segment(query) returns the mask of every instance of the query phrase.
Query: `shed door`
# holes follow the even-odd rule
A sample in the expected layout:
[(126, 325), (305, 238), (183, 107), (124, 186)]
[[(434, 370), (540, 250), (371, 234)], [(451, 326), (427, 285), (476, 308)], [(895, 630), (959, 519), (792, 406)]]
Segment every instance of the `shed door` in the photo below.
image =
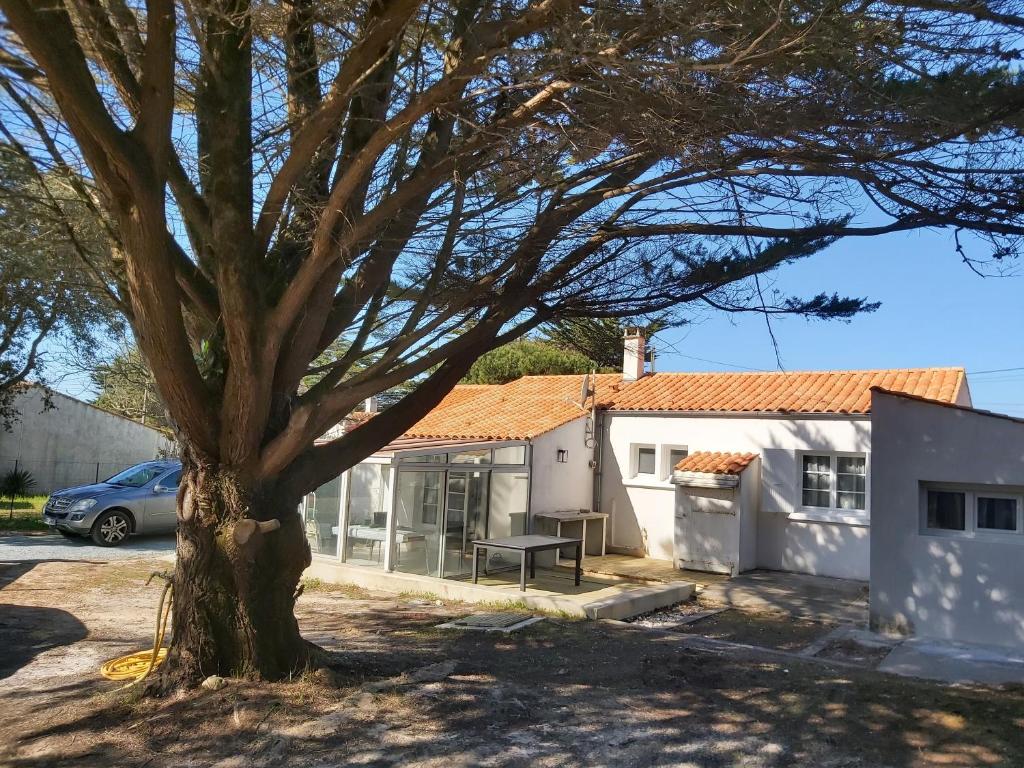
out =
[(732, 490), (681, 488), (676, 492), (675, 533), (675, 557), (679, 567), (710, 572), (733, 574), (738, 573), (739, 551), (739, 505)]

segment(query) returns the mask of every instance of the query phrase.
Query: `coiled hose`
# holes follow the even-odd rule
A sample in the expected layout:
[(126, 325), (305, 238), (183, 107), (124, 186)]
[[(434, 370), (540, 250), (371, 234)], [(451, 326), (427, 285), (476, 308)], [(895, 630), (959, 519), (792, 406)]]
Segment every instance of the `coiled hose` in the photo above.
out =
[(153, 578), (158, 577), (165, 581), (158, 605), (156, 630), (152, 649), (141, 651), (107, 661), (100, 668), (101, 675), (111, 680), (130, 680), (129, 686), (140, 682), (165, 660), (169, 648), (162, 646), (170, 614), (173, 594), (172, 575), (164, 572), (153, 572), (145, 582), (148, 586)]

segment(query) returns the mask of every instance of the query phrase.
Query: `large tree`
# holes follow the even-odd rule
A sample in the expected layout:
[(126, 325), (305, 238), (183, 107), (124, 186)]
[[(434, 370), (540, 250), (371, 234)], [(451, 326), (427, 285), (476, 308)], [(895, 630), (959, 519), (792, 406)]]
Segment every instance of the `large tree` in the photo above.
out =
[[(120, 323), (102, 283), (87, 264), (108, 261), (108, 250), (94, 216), (60, 180), (43, 174), (23, 156), (16, 140), (0, 141), (0, 429), (8, 428), (17, 417), (14, 396), (26, 381), (46, 382), (48, 360), (64, 349), (75, 349), (78, 362), (88, 362), (99, 338)], [(7, 133), (0, 125), (0, 136)]]
[[(1015, 72), (1023, 20), (1013, 0), (891, 0), (887, 2), (624, 0), (290, 0), (281, 3), (211, 0), (0, 0), (4, 18), (0, 74), (4, 123), (15, 127), (35, 162), (70, 178), (107, 213), (118, 259), (109, 275), (177, 429), (183, 450), (172, 647), (163, 680), (188, 683), (213, 672), (281, 678), (316, 659), (293, 619), (296, 584), (310, 554), (295, 510), (299, 497), (402, 433), (440, 400), (480, 354), (554, 319), (651, 315), (691, 301), (724, 308), (848, 317), (864, 303), (831, 295), (761, 303), (753, 277), (819, 250), (837, 238), (942, 226), (963, 233), (967, 257), (983, 242), (1007, 258), (1023, 232), (1018, 134), (1024, 90)], [(358, 428), (320, 445), (313, 441), (370, 395), (415, 380), (402, 400)], [(340, 338), (345, 353), (314, 364)]]
[[(544, 338), (550, 343), (575, 352), (593, 361), (595, 365), (603, 369), (618, 369), (622, 366), (624, 336), (631, 332), (639, 332), (649, 340), (659, 331), (685, 324), (686, 318), (671, 319), (678, 311), (652, 318), (646, 324), (606, 317), (567, 317), (547, 325), (542, 330)], [(871, 309), (871, 306), (862, 305), (862, 309)]]
[(462, 382), (473, 384), (500, 384), (509, 382), (527, 375), (581, 374), (589, 373), (597, 363), (575, 350), (564, 348), (552, 343), (535, 338), (523, 338), (505, 344), (482, 355), (473, 363)]
[(162, 429), (171, 429), (172, 425), (167, 421), (166, 408), (156, 388), (152, 372), (136, 345), (126, 340), (106, 359), (97, 362), (89, 373), (97, 392), (94, 404), (150, 426)]

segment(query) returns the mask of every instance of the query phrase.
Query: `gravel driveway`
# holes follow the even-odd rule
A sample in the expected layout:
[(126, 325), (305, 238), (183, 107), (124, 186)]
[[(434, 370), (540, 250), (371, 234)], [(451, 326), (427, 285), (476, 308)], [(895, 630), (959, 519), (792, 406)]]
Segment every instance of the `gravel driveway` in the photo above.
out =
[(0, 536), (0, 563), (35, 561), (105, 561), (160, 557), (166, 556), (173, 558), (175, 546), (175, 535), (145, 536), (132, 537), (126, 544), (119, 547), (100, 547), (85, 539), (68, 539), (60, 535), (47, 533), (35, 535), (16, 534)]

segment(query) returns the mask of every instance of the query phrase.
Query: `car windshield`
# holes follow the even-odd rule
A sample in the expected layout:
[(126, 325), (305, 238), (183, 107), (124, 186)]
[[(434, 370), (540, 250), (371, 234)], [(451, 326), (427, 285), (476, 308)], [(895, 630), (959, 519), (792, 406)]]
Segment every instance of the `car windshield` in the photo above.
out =
[(141, 464), (129, 468), (115, 475), (104, 481), (106, 483), (115, 485), (139, 488), (145, 485), (168, 469), (167, 465), (159, 464)]

